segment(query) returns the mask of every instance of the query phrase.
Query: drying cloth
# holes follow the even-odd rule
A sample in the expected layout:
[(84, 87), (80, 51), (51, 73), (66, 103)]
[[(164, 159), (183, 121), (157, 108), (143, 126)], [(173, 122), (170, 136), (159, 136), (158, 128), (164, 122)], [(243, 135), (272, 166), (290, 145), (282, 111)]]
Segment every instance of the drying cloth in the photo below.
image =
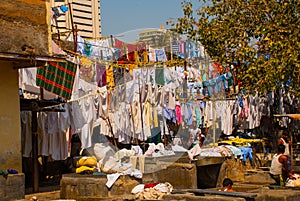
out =
[(143, 174), (144, 172), (145, 160), (145, 156), (138, 156), (139, 162), (139, 169)]
[(200, 154), (201, 150), (200, 146), (198, 145), (200, 144), (196, 144), (193, 148), (188, 151), (188, 155), (191, 161), (192, 160), (194, 159), (194, 156), (196, 156)]
[(120, 176), (122, 174), (118, 173), (114, 173), (116, 174), (108, 174), (107, 177), (108, 181), (107, 181), (106, 185), (108, 188), (112, 188), (111, 187)]
[(51, 92), (67, 99), (68, 100), (71, 98), (73, 85), (75, 77), (76, 71), (76, 64), (73, 63), (68, 61), (64, 62), (52, 62), (50, 61), (47, 66), (42, 66), (38, 67), (37, 71), (36, 80), (36, 85), (42, 87), (47, 90)]
[(131, 156), (130, 159), (130, 163), (132, 164), (132, 168), (135, 169), (137, 164), (137, 156)]

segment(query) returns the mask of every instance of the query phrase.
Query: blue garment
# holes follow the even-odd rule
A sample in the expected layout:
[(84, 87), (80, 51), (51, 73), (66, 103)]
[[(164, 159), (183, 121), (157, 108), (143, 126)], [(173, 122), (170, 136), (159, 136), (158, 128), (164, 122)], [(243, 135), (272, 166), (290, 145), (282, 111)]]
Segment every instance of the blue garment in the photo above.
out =
[(203, 81), (202, 86), (203, 84), (203, 91), (202, 92), (204, 96), (210, 96), (211, 95), (208, 90), (208, 85), (209, 85), (208, 81)]
[(174, 123), (176, 123), (176, 115), (175, 110), (170, 109), (168, 108), (164, 108), (164, 117)]
[(65, 5), (61, 6), (60, 5), (60, 10), (64, 13), (68, 11), (68, 6), (63, 6)]
[(241, 155), (243, 155), (241, 150), (238, 148), (234, 146), (230, 145), (225, 145), (225, 147), (229, 148), (232, 152), (235, 158), (240, 158), (241, 160), (243, 156)]
[(239, 106), (243, 108), (244, 107), (243, 103), (243, 99), (244, 98), (240, 97), (238, 99)]
[(188, 115), (186, 124), (189, 126), (192, 125), (193, 120), (192, 115), (192, 109), (190, 104), (186, 104), (188, 111)]
[(216, 80), (216, 85), (215, 89), (217, 94), (222, 93), (224, 93), (226, 88), (225, 87), (226, 83), (224, 82), (226, 82), (225, 77), (224, 75), (221, 75), (217, 77)]
[(197, 127), (199, 127), (202, 123), (200, 107), (197, 105), (195, 107), (195, 111), (196, 117)]
[(84, 55), (88, 57), (89, 56), (92, 54), (92, 46), (91, 42), (90, 42), (86, 40), (84, 42)]
[(84, 39), (80, 36), (78, 34), (77, 39), (77, 52), (83, 55), (84, 53)]
[(229, 88), (229, 86), (233, 85), (230, 83), (234, 81), (233, 80), (231, 72), (228, 72), (224, 74), (225, 82), (224, 81), (225, 86), (224, 84), (225, 89)]
[(53, 6), (52, 10), (54, 13), (53, 17), (55, 18), (60, 17), (60, 14), (58, 8), (54, 7)]
[(159, 61), (167, 61), (167, 59), (166, 54), (164, 49), (157, 49), (155, 50), (156, 56), (156, 60)]
[(253, 159), (252, 152), (252, 148), (246, 147), (239, 147), (240, 151), (241, 150), (243, 157), (243, 161), (246, 162), (247, 158), (249, 158), (251, 162)]

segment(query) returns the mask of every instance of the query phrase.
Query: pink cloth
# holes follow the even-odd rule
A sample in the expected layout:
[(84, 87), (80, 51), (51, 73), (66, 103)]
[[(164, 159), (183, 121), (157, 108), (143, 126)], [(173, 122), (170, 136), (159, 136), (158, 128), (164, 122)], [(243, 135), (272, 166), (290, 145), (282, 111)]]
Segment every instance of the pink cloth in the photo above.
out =
[(176, 104), (175, 108), (176, 116), (177, 124), (181, 124), (182, 122), (181, 107), (179, 104)]
[(67, 55), (67, 53), (62, 50), (53, 40), (52, 42), (52, 51), (54, 54), (63, 55)]
[(247, 98), (244, 97), (243, 100), (243, 106), (240, 116), (241, 114), (241, 119), (245, 120), (246, 119), (248, 118), (248, 111), (249, 113), (248, 107), (248, 103)]

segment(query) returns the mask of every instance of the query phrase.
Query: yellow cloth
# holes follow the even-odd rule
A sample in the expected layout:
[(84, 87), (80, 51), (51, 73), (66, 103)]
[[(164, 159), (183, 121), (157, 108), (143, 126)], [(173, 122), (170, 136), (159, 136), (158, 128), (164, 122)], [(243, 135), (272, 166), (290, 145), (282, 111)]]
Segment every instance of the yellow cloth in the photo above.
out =
[(143, 173), (144, 173), (145, 167), (145, 156), (138, 156), (139, 162), (139, 170)]
[(79, 159), (76, 163), (76, 167), (85, 166), (91, 167), (96, 166), (97, 166), (97, 159), (94, 157), (83, 157)]
[(95, 172), (97, 172), (97, 169), (96, 168), (92, 168), (87, 166), (83, 166), (76, 168), (76, 173), (80, 173), (84, 171), (89, 170)]
[(106, 70), (106, 80), (108, 87), (113, 87), (115, 86), (114, 79), (113, 66), (108, 66)]
[(157, 128), (159, 126), (158, 121), (158, 116), (157, 107), (154, 107), (153, 110), (153, 117), (154, 127)]

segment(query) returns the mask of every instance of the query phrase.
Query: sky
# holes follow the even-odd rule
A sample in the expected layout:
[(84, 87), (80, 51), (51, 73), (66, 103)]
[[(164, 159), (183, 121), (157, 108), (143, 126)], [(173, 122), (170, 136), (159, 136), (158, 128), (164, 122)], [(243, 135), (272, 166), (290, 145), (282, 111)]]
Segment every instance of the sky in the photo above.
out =
[[(162, 25), (167, 29), (166, 22), (173, 18), (183, 17), (183, 13), (181, 7), (181, 2), (184, 0), (101, 0), (101, 7), (100, 5), (101, 13), (101, 22), (102, 36), (107, 36), (111, 35), (115, 36), (124, 41), (129, 40), (137, 34), (137, 30), (153, 28), (158, 28)], [(195, 5), (199, 5), (198, 0), (189, 0)]]

